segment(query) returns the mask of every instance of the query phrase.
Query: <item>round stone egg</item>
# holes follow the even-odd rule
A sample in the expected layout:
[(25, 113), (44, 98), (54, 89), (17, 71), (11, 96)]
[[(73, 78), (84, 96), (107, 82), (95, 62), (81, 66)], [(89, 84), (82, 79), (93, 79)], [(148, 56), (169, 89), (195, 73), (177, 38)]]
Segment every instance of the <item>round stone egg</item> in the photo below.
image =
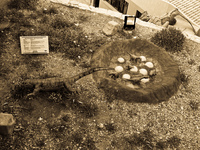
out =
[(125, 79), (130, 79), (132, 77), (128, 74), (123, 74), (122, 78)]
[(134, 66), (132, 66), (134, 67), (129, 70), (132, 72), (138, 72), (138, 67)]
[(116, 68), (115, 66), (115, 71), (118, 72), (122, 72), (124, 70), (122, 66), (117, 66)]
[(143, 75), (147, 75), (148, 73), (149, 72), (145, 69), (140, 69), (139, 72), (140, 73)]
[(142, 84), (143, 83), (145, 83), (149, 82), (149, 78), (145, 78), (141, 79)]
[(117, 59), (119, 63), (124, 63), (125, 61), (125, 59), (121, 57), (120, 57)]
[(140, 56), (140, 58), (142, 62), (145, 61), (146, 61), (146, 57), (144, 56)]
[(152, 62), (146, 62), (145, 65), (146, 66), (149, 68), (153, 68), (154, 66)]

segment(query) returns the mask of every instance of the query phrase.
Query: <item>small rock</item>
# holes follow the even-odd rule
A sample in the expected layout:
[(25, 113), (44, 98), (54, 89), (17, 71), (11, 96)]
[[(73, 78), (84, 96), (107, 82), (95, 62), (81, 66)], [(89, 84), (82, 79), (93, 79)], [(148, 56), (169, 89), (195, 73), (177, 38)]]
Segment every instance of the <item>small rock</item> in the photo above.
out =
[(13, 132), (15, 122), (12, 114), (2, 113), (0, 113), (0, 134), (5, 135), (11, 135)]
[(116, 22), (114, 21), (110, 21), (104, 26), (103, 30), (102, 30), (105, 35), (110, 36), (114, 35), (117, 31), (119, 26), (120, 25)]
[(40, 116), (38, 120), (41, 121), (44, 119), (41, 117)]
[(103, 123), (99, 123), (98, 127), (101, 129), (104, 128), (104, 124)]

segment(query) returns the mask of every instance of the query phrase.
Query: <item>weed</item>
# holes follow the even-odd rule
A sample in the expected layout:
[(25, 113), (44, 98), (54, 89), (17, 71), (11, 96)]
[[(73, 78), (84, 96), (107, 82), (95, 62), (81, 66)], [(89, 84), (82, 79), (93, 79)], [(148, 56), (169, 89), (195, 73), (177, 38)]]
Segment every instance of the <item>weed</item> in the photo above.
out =
[(52, 6), (52, 7), (47, 8), (49, 9), (44, 9), (43, 12), (45, 14), (51, 14), (49, 15), (54, 14), (58, 14), (59, 12), (57, 8)]
[(152, 42), (157, 45), (161, 47), (166, 49), (168, 51), (173, 52), (177, 52), (182, 50), (184, 41), (185, 41), (185, 37), (180, 30), (178, 30), (174, 28), (166, 28), (168, 29), (163, 29), (155, 34), (151, 39), (151, 43)]
[(82, 14), (78, 16), (78, 19), (80, 23), (81, 23), (85, 22), (89, 20), (89, 16), (87, 16), (83, 14)]
[(188, 76), (183, 72), (181, 72), (180, 75), (180, 80), (183, 86), (186, 87), (188, 85), (189, 81), (189, 76)]
[(80, 113), (84, 114), (86, 118), (90, 118), (97, 115), (98, 109), (98, 108), (95, 104), (89, 103), (83, 103), (78, 101), (74, 101), (74, 106), (72, 106), (79, 110)]
[(56, 17), (52, 23), (52, 25), (51, 26), (56, 29), (62, 29), (66, 27), (71, 27), (75, 26), (74, 23), (67, 20), (63, 19), (63, 17)]
[(10, 21), (14, 23), (19, 23), (20, 20), (26, 16), (21, 12), (16, 10), (10, 10), (8, 14), (9, 16)]
[(16, 10), (25, 9), (32, 10), (36, 10), (36, 6), (38, 5), (39, 0), (19, 0), (21, 1), (17, 0), (11, 0), (8, 5), (8, 8), (11, 9), (18, 9)]
[(8, 21), (7, 14), (7, 10), (2, 8), (1, 10), (0, 8), (0, 13), (1, 11), (0, 16), (0, 23), (3, 22), (7, 22)]
[(140, 134), (133, 134), (131, 137), (127, 138), (126, 137), (126, 142), (127, 140), (129, 144), (133, 147), (137, 146), (141, 146), (145, 149), (152, 149), (154, 146), (152, 142), (153, 142), (153, 136), (151, 132), (149, 131), (151, 130), (146, 130), (144, 131)]
[(167, 148), (168, 147), (167, 143), (163, 141), (160, 141), (156, 143), (156, 148), (159, 149), (163, 149), (163, 150)]
[(72, 135), (72, 136), (71, 138), (73, 143), (79, 147), (82, 147), (80, 148), (84, 149), (96, 150), (96, 148), (94, 140), (89, 136), (87, 132), (89, 132), (85, 129), (81, 129), (77, 131)]
[(170, 148), (174, 149), (178, 147), (180, 145), (181, 139), (176, 136), (174, 136), (170, 138), (165, 142), (167, 142), (167, 146), (168, 144)]
[(45, 24), (49, 22), (49, 20), (50, 20), (48, 15), (44, 15), (40, 22), (43, 24)]
[(106, 129), (107, 130), (112, 133), (114, 133), (116, 130), (114, 125), (112, 124), (114, 123), (109, 123), (105, 125)]
[(70, 118), (68, 115), (66, 115), (62, 117), (62, 120), (66, 121), (64, 122), (69, 122)]
[(198, 110), (199, 103), (191, 100), (189, 104), (192, 109), (194, 110)]
[(6, 64), (2, 62), (0, 62), (0, 76), (2, 77), (6, 77), (7, 74), (11, 71), (10, 67)]
[(193, 65), (195, 64), (195, 60), (194, 59), (190, 59), (189, 61), (188, 59), (188, 64)]

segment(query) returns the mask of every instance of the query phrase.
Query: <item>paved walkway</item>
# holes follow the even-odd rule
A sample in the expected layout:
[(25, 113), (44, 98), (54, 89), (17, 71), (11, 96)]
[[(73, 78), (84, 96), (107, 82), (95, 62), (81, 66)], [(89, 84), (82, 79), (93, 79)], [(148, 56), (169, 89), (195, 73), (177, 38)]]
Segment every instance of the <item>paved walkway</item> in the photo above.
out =
[(71, 2), (77, 2), (89, 5), (92, 5), (92, 0), (49, 0), (51, 1), (65, 4)]

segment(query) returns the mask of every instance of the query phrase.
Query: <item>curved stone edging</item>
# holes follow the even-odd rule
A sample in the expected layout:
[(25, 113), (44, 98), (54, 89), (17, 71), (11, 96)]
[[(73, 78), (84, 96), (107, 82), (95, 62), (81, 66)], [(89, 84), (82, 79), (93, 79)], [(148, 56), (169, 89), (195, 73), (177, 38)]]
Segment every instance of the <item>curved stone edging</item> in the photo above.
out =
[(115, 41), (101, 47), (95, 52), (91, 61), (92, 67), (107, 67), (110, 65), (110, 61), (114, 56), (118, 56), (123, 55), (128, 53), (126, 52), (132, 53), (138, 55), (142, 55), (157, 61), (161, 68), (158, 73), (155, 77), (154, 81), (149, 83), (146, 87), (135, 89), (126, 86), (122, 84), (117, 83), (115, 80), (111, 79), (106, 71), (98, 72), (94, 73), (93, 76), (94, 80), (97, 82), (98, 86), (104, 90), (108, 94), (112, 94), (117, 99), (122, 99), (126, 101), (135, 102), (141, 102), (156, 103), (168, 100), (173, 94), (177, 92), (180, 84), (180, 75), (179, 68), (175, 61), (171, 57), (165, 50), (160, 48), (152, 43), (145, 40), (137, 39), (130, 39), (132, 40)]
[[(92, 6), (89, 6), (85, 4), (80, 3), (76, 1), (64, 0), (49, 0), (52, 2), (57, 3), (61, 3), (67, 6), (77, 7), (78, 8), (91, 11), (94, 12), (106, 15), (119, 18), (120, 19), (124, 20), (125, 15), (124, 15), (121, 13), (105, 9), (101, 8), (96, 8)], [(152, 29), (159, 30), (164, 29), (164, 27), (160, 26), (154, 24), (149, 22), (145, 22), (137, 18), (136, 21), (136, 23), (142, 26), (144, 26)], [(200, 37), (199, 37), (195, 35), (193, 35), (184, 31), (182, 33), (184, 34), (186, 38), (198, 43), (200, 43)]]

